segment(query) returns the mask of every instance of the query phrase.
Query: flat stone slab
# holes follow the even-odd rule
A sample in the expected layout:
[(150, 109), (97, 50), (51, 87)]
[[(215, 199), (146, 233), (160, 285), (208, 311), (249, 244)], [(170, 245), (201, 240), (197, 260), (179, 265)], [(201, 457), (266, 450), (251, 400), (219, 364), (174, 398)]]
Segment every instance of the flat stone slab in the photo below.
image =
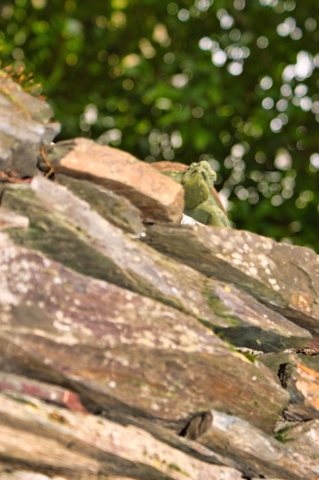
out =
[(244, 421), (226, 414), (214, 411), (211, 411), (212, 417), (212, 422), (210, 427), (203, 435), (198, 438), (198, 441), (215, 452), (224, 452), (227, 450), (228, 455), (234, 459), (241, 458), (242, 463), (250, 470), (250, 477), (263, 475), (263, 478), (290, 480), (317, 480), (319, 473), (319, 465), (317, 460), (301, 453), (293, 448), (289, 448), (289, 443), (284, 445), (273, 438)]
[[(147, 479), (158, 480), (184, 480), (188, 478), (194, 480), (201, 480), (205, 478), (212, 480), (242, 480), (241, 472), (233, 468), (206, 462), (188, 455), (182, 451), (159, 440), (141, 428), (131, 425), (123, 425), (104, 419), (99, 416), (85, 415), (50, 406), (36, 400), (22, 403), (0, 394), (0, 450), (4, 458), (12, 464), (11, 469), (15, 470), (14, 465), (25, 464), (34, 469), (41, 467), (41, 474), (59, 473), (59, 478), (85, 478), (85, 480), (134, 478), (143, 480)], [(42, 474), (41, 478), (19, 477), (22, 479), (43, 480)]]
[(89, 203), (91, 208), (104, 218), (127, 233), (131, 233), (138, 236), (144, 232), (145, 228), (141, 220), (141, 212), (129, 201), (125, 198), (114, 193), (89, 181), (75, 179), (66, 175), (59, 174), (55, 177), (59, 184), (65, 186), (79, 198)]
[(7, 229), (11, 237), (18, 243), (43, 252), (50, 257), (81, 273), (110, 282), (163, 302), (201, 319), (205, 319), (221, 327), (229, 326), (228, 321), (214, 314), (207, 294), (206, 279), (196, 271), (171, 260), (146, 245), (127, 235), (92, 210), (89, 204), (79, 199), (66, 189), (38, 176), (27, 186), (7, 186), (2, 194), (1, 205), (22, 214), (26, 214), (32, 223), (27, 231), (23, 229)]
[[(82, 138), (77, 138), (73, 140), (64, 141), (47, 147), (46, 152), (49, 159), (53, 166), (56, 173), (62, 173), (75, 178), (84, 179), (105, 187), (131, 201), (141, 212), (145, 221), (164, 221), (180, 223), (184, 207), (184, 192), (182, 186), (158, 172), (149, 165), (128, 153), (112, 147), (100, 145), (90, 140)], [(39, 166), (43, 169), (43, 162)]]
[[(228, 318), (229, 322), (227, 328), (212, 324), (210, 325), (218, 335), (236, 346), (250, 348), (254, 350), (261, 350), (265, 352), (280, 351), (290, 348), (299, 348), (311, 339), (311, 334), (306, 330), (299, 327), (277, 312), (268, 307), (232, 284), (225, 284), (221, 283), (214, 286), (214, 294), (208, 294), (216, 314), (223, 318)], [(204, 323), (209, 326), (209, 321)]]
[(277, 311), (300, 326), (315, 331), (319, 328), (319, 257), (311, 250), (307, 248), (278, 243), (270, 238), (262, 237), (249, 232), (215, 227), (181, 225), (177, 226), (162, 225), (158, 226), (149, 227), (145, 241), (160, 251), (186, 264), (210, 277), (234, 284), (245, 290), (272, 309)]

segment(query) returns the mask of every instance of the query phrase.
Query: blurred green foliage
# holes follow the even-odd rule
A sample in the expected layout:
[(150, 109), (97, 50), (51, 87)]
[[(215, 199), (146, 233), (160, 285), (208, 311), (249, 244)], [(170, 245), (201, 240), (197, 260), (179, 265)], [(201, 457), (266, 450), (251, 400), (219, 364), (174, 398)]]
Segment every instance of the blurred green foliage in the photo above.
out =
[(319, 3), (312, 0), (188, 0), (161, 1), (153, 0), (121, 0), (82, 2), (74, 0), (5, 0), (0, 9), (0, 56), (3, 66), (13, 64), (16, 69), (24, 65), (27, 72), (34, 71), (35, 81), (40, 82), (62, 125), (61, 139), (77, 136), (86, 136), (131, 152), (147, 162), (165, 159), (189, 164), (200, 159), (208, 160), (218, 174), (217, 187), (228, 204), (229, 214), (235, 226), (291, 243), (310, 246), (318, 252), (319, 156), (318, 132), (319, 112), (319, 28), (316, 21), (319, 16)]

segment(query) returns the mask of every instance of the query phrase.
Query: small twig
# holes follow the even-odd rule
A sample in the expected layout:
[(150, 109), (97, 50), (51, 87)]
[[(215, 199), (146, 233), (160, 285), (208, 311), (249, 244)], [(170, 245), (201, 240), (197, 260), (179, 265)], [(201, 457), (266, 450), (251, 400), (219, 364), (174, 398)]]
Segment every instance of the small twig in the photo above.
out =
[(54, 168), (47, 155), (46, 151), (44, 147), (41, 147), (40, 152), (43, 159), (46, 164), (49, 168), (49, 171), (45, 174), (45, 178), (50, 178), (52, 174), (56, 173), (55, 172)]
[(23, 183), (30, 183), (32, 179), (32, 177), (25, 178), (23, 179), (11, 176), (7, 174), (3, 171), (0, 171), (0, 179), (2, 179), (10, 183), (20, 184)]

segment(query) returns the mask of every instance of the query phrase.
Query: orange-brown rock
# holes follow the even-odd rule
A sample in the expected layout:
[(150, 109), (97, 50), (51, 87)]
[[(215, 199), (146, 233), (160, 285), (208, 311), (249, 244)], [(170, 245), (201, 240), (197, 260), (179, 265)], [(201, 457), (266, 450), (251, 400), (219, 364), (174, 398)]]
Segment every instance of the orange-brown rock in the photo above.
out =
[(301, 363), (294, 364), (289, 363), (280, 365), (279, 374), (283, 387), (290, 393), (290, 404), (285, 414), (285, 418), (293, 420), (306, 420), (319, 418), (319, 373), (312, 369)]
[(82, 138), (77, 138), (73, 140), (60, 142), (47, 148), (46, 153), (56, 173), (63, 173), (76, 178), (84, 179), (103, 186), (118, 194), (122, 195), (128, 199), (141, 210), (144, 221), (168, 221), (180, 223), (184, 207), (184, 195), (183, 188), (177, 183), (158, 172), (148, 164), (139, 160), (130, 154), (119, 149), (98, 144), (90, 140)]

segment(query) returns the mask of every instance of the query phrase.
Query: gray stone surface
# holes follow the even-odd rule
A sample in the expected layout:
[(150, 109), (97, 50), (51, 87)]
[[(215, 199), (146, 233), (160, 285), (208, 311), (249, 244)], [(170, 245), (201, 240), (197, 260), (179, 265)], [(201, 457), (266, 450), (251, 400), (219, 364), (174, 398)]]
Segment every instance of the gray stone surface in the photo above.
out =
[[(263, 475), (272, 478), (280, 478), (288, 480), (314, 480), (318, 479), (319, 473), (319, 465), (317, 460), (312, 458), (311, 455), (304, 455), (296, 450), (280, 443), (266, 435), (262, 432), (243, 421), (223, 413), (212, 411), (213, 421), (210, 429), (199, 438), (199, 442), (217, 452), (223, 451), (227, 448), (228, 455), (232, 458), (236, 459), (240, 458), (250, 471), (250, 476)], [(309, 454), (309, 450), (305, 453)]]
[(59, 173), (56, 177), (57, 183), (66, 187), (78, 197), (89, 203), (91, 208), (104, 218), (116, 226), (120, 227), (123, 231), (137, 235), (140, 235), (146, 230), (141, 220), (141, 212), (125, 198), (90, 182), (86, 180), (79, 180)]
[(305, 328), (315, 331), (319, 328), (319, 304), (318, 300), (319, 282), (319, 258), (313, 251), (307, 248), (278, 243), (271, 239), (245, 231), (232, 230), (221, 228), (208, 228), (204, 226), (184, 226), (156, 225), (149, 228), (145, 240), (156, 249), (196, 269), (207, 276), (237, 285), (273, 309)]
[(0, 172), (5, 171), (10, 177), (11, 172), (17, 173), (20, 178), (35, 175), (37, 172), (37, 157), (41, 146), (50, 144), (60, 130), (60, 125), (50, 121), (53, 116), (53, 111), (47, 103), (36, 98), (23, 91), (20, 85), (16, 83), (2, 70), (0, 72)]

